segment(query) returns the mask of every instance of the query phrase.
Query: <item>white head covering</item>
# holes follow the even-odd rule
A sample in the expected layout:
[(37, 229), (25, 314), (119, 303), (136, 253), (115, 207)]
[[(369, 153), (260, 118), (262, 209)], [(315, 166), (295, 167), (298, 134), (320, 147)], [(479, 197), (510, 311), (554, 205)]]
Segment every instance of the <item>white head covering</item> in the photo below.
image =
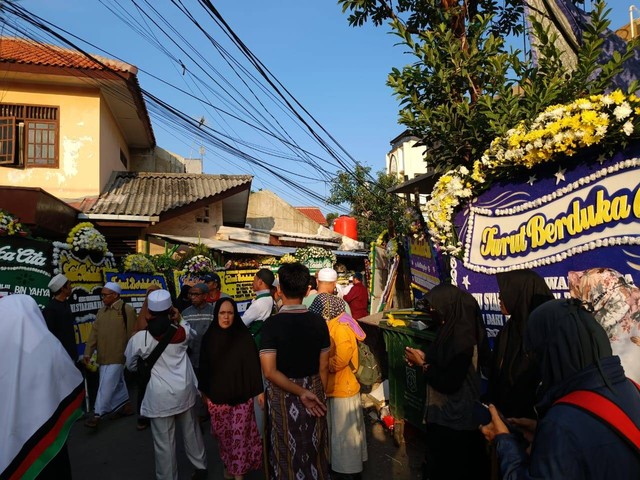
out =
[[(69, 432), (69, 427), (81, 414), (80, 407), (83, 397), (83, 378), (62, 345), (47, 328), (43, 316), (34, 299), (27, 295), (17, 294), (0, 298), (0, 311), (12, 321), (3, 323), (3, 333), (0, 337), (0, 402), (2, 406), (0, 436), (0, 476), (9, 478), (26, 468), (34, 468), (35, 477), (47, 463), (40, 462), (40, 453), (35, 448), (43, 437), (48, 434), (56, 437), (52, 445), (56, 445), (55, 455), (65, 442)], [(20, 456), (24, 461), (11, 464), (25, 446), (33, 456)], [(54, 427), (61, 424), (66, 425), (57, 433)]]
[(162, 312), (169, 309), (172, 305), (170, 293), (168, 291), (160, 289), (151, 292), (148, 296), (148, 310), (155, 312)]
[(118, 294), (120, 294), (122, 290), (119, 284), (118, 284), (114, 282), (106, 282), (103, 288), (110, 290)]
[(333, 282), (337, 281), (337, 272), (332, 268), (324, 268), (318, 271), (317, 281)]
[(65, 275), (61, 274), (56, 274), (51, 280), (48, 284), (48, 288), (50, 289), (52, 293), (55, 293), (59, 291), (68, 281), (67, 277)]

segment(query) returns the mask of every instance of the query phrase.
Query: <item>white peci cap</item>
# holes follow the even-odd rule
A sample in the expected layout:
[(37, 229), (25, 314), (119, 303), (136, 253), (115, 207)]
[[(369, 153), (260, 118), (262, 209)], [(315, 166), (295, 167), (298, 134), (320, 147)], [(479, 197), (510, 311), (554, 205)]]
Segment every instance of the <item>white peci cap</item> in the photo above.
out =
[(61, 289), (68, 281), (67, 277), (65, 275), (61, 274), (57, 274), (52, 278), (48, 284), (48, 288), (50, 289), (52, 293), (55, 293), (61, 290)]
[(122, 290), (122, 289), (119, 284), (118, 284), (114, 282), (106, 282), (103, 288), (110, 290), (118, 294), (120, 294)]
[(337, 272), (332, 268), (322, 268), (318, 273), (317, 280), (320, 281), (329, 282), (333, 282), (337, 281)]
[(168, 291), (160, 289), (151, 292), (148, 296), (148, 310), (155, 312), (162, 312), (167, 310), (172, 307), (172, 303), (170, 294)]

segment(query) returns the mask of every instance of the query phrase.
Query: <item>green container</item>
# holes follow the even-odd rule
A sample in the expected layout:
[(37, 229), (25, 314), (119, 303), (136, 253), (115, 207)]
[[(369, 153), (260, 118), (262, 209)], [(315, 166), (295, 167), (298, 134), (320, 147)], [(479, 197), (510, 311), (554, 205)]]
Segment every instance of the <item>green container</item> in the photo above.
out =
[(406, 327), (390, 327), (386, 321), (381, 321), (379, 325), (382, 331), (388, 357), (388, 372), (390, 403), (391, 414), (397, 419), (404, 419), (412, 425), (424, 431), (425, 427), (423, 420), (426, 396), (426, 385), (422, 368), (409, 366), (405, 360), (405, 347), (417, 348), (423, 350), (435, 339), (435, 332), (427, 330), (419, 330)]

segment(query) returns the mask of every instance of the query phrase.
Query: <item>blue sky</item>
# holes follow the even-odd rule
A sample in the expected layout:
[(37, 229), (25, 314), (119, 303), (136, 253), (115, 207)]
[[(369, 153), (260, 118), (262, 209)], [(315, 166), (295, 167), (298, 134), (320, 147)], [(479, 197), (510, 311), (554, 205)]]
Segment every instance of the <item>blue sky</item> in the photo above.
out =
[[(397, 123), (398, 103), (385, 83), (389, 71), (411, 61), (385, 27), (349, 27), (347, 17), (333, 0), (222, 0), (213, 3), (242, 40), (300, 102), (358, 162), (372, 167), (374, 172), (384, 168), (384, 158), (390, 147), (388, 142), (404, 129)], [(38, 15), (141, 69), (200, 95), (199, 87), (183, 75), (181, 66), (153, 47), (111, 13), (102, 3), (117, 9), (119, 4), (134, 12), (133, 4), (128, 0), (23, 0), (21, 4)], [(199, 156), (204, 145), (204, 173), (255, 174), (253, 187), (273, 190), (294, 205), (317, 205), (318, 201), (294, 190), (258, 168), (214, 148), (191, 136), (182, 134), (152, 118), (159, 145), (184, 156)], [(264, 149), (287, 153), (283, 146), (218, 114), (213, 110), (159, 83), (144, 72), (139, 72), (141, 86), (194, 118), (205, 117), (208, 125), (235, 138), (241, 138)], [(210, 44), (168, 1), (151, 1), (180, 32), (197, 44), (203, 54), (230, 82), (235, 82)], [(327, 183), (307, 165), (287, 159), (270, 158), (289, 177), (322, 196), (329, 195)], [(285, 118), (281, 123), (298, 145), (327, 160), (324, 168), (334, 172), (337, 167), (326, 152), (321, 149), (296, 125)], [(216, 40), (230, 48), (221, 31), (205, 16), (195, 0), (183, 0)], [(628, 4), (617, 1), (610, 18), (614, 29), (628, 22)], [(165, 38), (157, 37), (194, 73), (196, 67)], [(145, 18), (138, 14), (138, 23), (144, 26)], [(210, 92), (207, 98), (217, 102)], [(229, 107), (228, 100), (219, 106)], [(144, 6), (145, 0), (135, 0)], [(333, 210), (322, 206), (325, 212)], [(88, 51), (99, 53), (87, 46)], [(237, 50), (230, 50), (237, 57)]]
[[(371, 167), (374, 172), (384, 168), (384, 159), (389, 147), (389, 141), (404, 130), (396, 123), (398, 104), (385, 82), (390, 68), (407, 63), (401, 47), (394, 47), (395, 37), (373, 27), (351, 28), (339, 6), (332, 1), (254, 0), (223, 0), (214, 3), (222, 15), (250, 49), (357, 161)], [(182, 76), (180, 67), (141, 38), (97, 1), (63, 0), (23, 0), (22, 5), (42, 17), (97, 45), (128, 62), (171, 81), (184, 88), (189, 87)], [(205, 145), (204, 164), (206, 173), (249, 173), (255, 175), (254, 188), (276, 189), (295, 206), (318, 203), (287, 189), (260, 171), (226, 155), (221, 156)], [(232, 135), (230, 127), (212, 111), (161, 85), (144, 73), (139, 73), (139, 81), (143, 87), (180, 108), (193, 117), (205, 116), (208, 124), (226, 129)], [(184, 156), (198, 156), (200, 143), (192, 138), (176, 138), (154, 120), (154, 128), (159, 145)], [(152, 3), (163, 9), (181, 31), (196, 36), (195, 29), (164, 1)], [(300, 178), (305, 185), (324, 196), (329, 193), (324, 183)], [(293, 133), (298, 143), (310, 149), (314, 148), (304, 133), (296, 128)], [(220, 58), (215, 58), (210, 47), (199, 37), (204, 52), (214, 63), (221, 64)], [(210, 33), (219, 41), (228, 45), (219, 29), (210, 26)], [(255, 143), (273, 145), (260, 136), (255, 136)], [(306, 168), (292, 164), (291, 171), (304, 173)], [(248, 137), (253, 134), (234, 128), (238, 135)], [(325, 157), (329, 156), (315, 147), (315, 152)], [(198, 19), (205, 24), (207, 19), (202, 14)], [(187, 6), (198, 2), (185, 1)], [(186, 57), (180, 59), (189, 66)], [(125, 6), (131, 2), (121, 0)], [(202, 11), (194, 6), (195, 13)], [(114, 1), (104, 1), (114, 6)]]

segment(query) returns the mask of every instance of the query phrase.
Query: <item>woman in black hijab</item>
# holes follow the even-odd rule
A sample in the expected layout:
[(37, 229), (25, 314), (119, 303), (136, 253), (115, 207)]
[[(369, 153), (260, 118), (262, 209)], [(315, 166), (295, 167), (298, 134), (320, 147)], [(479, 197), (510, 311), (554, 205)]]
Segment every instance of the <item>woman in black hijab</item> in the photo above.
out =
[(262, 445), (255, 418), (253, 398), (262, 394), (263, 386), (258, 351), (252, 336), (239, 315), (235, 301), (230, 298), (224, 298), (216, 302), (213, 313), (214, 319), (203, 337), (201, 349), (198, 377), (200, 389), (207, 404), (211, 418), (212, 432), (218, 440), (220, 455), (225, 467), (225, 478), (240, 478), (249, 471), (260, 468), (262, 464)]
[(522, 445), (509, 430), (495, 408), (491, 405), (492, 423), (482, 428), (487, 440), (495, 440), (503, 478), (510, 480), (535, 478), (579, 480), (583, 479), (606, 480), (640, 478), (640, 454), (606, 422), (576, 406), (563, 403), (563, 396), (579, 391), (594, 393), (615, 403), (629, 418), (636, 428), (640, 427), (640, 394), (637, 387), (626, 378), (618, 356), (613, 356), (607, 334), (590, 313), (583, 309), (576, 300), (564, 299), (547, 302), (531, 313), (525, 335), (525, 347), (540, 372), (541, 380), (536, 410), (539, 416), (529, 459)]
[(487, 359), (489, 352), (479, 307), (475, 299), (468, 293), (452, 285), (443, 284), (435, 287), (426, 297), (431, 314), (440, 325), (436, 339), (425, 352), (407, 347), (406, 358), (409, 363), (422, 367), (427, 384), (426, 412), (425, 417), (427, 425), (425, 465), (424, 478), (432, 480), (488, 479), (488, 461), (477, 423), (473, 417), (473, 406), (480, 396), (480, 365)]
[(535, 394), (539, 381), (539, 375), (531, 361), (524, 353), (523, 340), (530, 312), (543, 303), (554, 298), (543, 278), (531, 270), (526, 269), (497, 274), (502, 313), (511, 317), (496, 338), (489, 380), (489, 398), (506, 417), (516, 417), (536, 418), (534, 410)]

